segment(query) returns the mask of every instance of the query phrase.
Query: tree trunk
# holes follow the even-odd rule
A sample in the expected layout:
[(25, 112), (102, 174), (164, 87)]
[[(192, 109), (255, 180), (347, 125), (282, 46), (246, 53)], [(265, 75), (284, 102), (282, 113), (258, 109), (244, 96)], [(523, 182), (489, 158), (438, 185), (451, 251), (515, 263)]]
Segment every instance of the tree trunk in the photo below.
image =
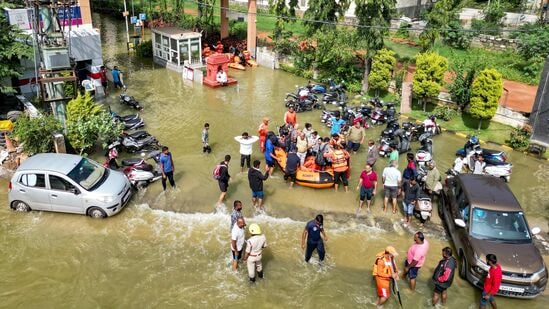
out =
[(422, 99), (423, 107), (423, 112), (427, 112), (426, 111), (427, 100), (426, 99)]
[(480, 131), (481, 130), (482, 120), (483, 119), (479, 119), (478, 126), (477, 130)]
[(372, 58), (371, 56), (367, 56), (365, 63), (365, 68), (363, 78), (362, 86), (362, 90), (364, 94), (368, 94), (367, 93), (369, 89), (369, 84), (368, 80), (369, 76), (371, 70)]

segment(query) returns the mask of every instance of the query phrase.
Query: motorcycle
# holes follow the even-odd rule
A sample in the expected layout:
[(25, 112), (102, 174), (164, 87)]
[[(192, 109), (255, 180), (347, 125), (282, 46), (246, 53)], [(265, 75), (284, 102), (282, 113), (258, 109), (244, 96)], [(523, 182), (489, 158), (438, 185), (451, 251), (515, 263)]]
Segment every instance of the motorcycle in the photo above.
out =
[[(322, 94), (326, 93), (326, 87), (320, 84), (314, 83), (310, 83), (312, 82), (308, 81), (307, 87), (311, 93), (316, 94)], [(328, 81), (329, 87), (333, 87), (336, 86), (335, 82), (332, 81), (334, 80), (328, 79)]]
[(396, 118), (397, 113), (393, 103), (387, 103), (384, 110), (382, 107), (376, 107), (373, 111), (370, 118), (373, 125), (385, 123)]
[(135, 138), (130, 135), (126, 133), (123, 133), (118, 140), (113, 143), (120, 143), (128, 152), (149, 151), (157, 150), (161, 148), (161, 146), (158, 141), (155, 137), (151, 135), (140, 138)]
[(426, 195), (421, 195), (417, 200), (417, 202), (415, 206), (414, 205), (413, 215), (422, 222), (429, 220), (432, 214), (432, 203), (431, 198)]
[(433, 160), (433, 154), (432, 141), (431, 134), (427, 132), (422, 134), (418, 139), (421, 143), (421, 147), (417, 151), (415, 155), (415, 160), (417, 163), (418, 174), (421, 170), (426, 173), (427, 162)]
[(335, 83), (329, 87), (329, 91), (325, 93), (322, 99), (322, 101), (323, 105), (330, 104), (338, 104), (340, 105), (346, 102), (347, 102), (346, 87), (345, 83), (341, 81), (341, 83), (336, 85)]
[(457, 155), (463, 154), (470, 169), (472, 170), (475, 162), (474, 159), (475, 154), (482, 154), (485, 163), (484, 174), (503, 179), (504, 181), (509, 182), (512, 174), (512, 163), (507, 162), (507, 158), (504, 152), (499, 150), (481, 148), (480, 144), (476, 136), (471, 136), (463, 147), (456, 152)]
[[(124, 174), (126, 175), (130, 182), (135, 188), (140, 189), (161, 178), (162, 178), (162, 174), (159, 168), (159, 162), (161, 151), (153, 151), (143, 158), (133, 158), (127, 159), (122, 161), (122, 165), (125, 166), (123, 169)], [(156, 168), (146, 162), (147, 159), (153, 159), (156, 163)]]
[(143, 120), (138, 114), (132, 115), (128, 115), (122, 116), (115, 113), (111, 111), (110, 114), (114, 121), (119, 122), (123, 124), (125, 130), (131, 130), (140, 128), (144, 126), (145, 124)]
[(310, 92), (308, 88), (296, 86), (297, 90), (295, 94), (293, 93), (287, 93), (285, 100), (285, 106), (288, 107), (292, 106), (296, 112), (309, 111), (313, 109), (313, 108), (320, 109), (323, 107), (318, 103), (318, 99), (315, 95)]
[(132, 96), (128, 95), (124, 93), (121, 93), (119, 97), (120, 99), (120, 103), (122, 103), (131, 107), (138, 110), (142, 110), (143, 108), (136, 99)]

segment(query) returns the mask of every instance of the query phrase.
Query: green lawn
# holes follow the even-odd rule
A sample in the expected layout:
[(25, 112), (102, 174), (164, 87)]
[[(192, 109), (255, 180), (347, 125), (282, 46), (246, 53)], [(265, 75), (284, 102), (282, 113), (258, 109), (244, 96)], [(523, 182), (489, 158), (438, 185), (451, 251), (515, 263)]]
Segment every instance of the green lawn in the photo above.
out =
[[(462, 133), (466, 135), (473, 134), (477, 135), (482, 140), (495, 142), (497, 143), (504, 144), (510, 133), (513, 128), (509, 126), (489, 121), (483, 121), (482, 126), (480, 131), (477, 131), (479, 121), (473, 118), (468, 114), (464, 113), (447, 122), (442, 120), (438, 121), (442, 128)], [(432, 111), (436, 106), (433, 104), (427, 104), (427, 112), (423, 112), (422, 107), (415, 102), (412, 107), (412, 112), (408, 116), (421, 120), (425, 119)]]

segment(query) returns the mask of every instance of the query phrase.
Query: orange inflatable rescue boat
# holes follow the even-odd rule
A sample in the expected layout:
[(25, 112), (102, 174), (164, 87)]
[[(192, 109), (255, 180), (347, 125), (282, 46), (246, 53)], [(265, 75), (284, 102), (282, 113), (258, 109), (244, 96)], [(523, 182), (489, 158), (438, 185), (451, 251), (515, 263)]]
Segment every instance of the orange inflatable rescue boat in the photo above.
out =
[[(300, 166), (297, 171), (296, 176), (296, 183), (302, 186), (314, 188), (329, 188), (333, 187), (334, 183), (334, 176), (333, 171), (331, 167), (326, 167), (326, 170), (322, 171), (319, 169), (315, 162), (315, 156), (308, 156), (305, 160), (304, 166)], [(277, 163), (282, 170), (285, 171), (286, 159), (287, 153), (281, 148), (277, 147), (275, 150), (275, 154)]]

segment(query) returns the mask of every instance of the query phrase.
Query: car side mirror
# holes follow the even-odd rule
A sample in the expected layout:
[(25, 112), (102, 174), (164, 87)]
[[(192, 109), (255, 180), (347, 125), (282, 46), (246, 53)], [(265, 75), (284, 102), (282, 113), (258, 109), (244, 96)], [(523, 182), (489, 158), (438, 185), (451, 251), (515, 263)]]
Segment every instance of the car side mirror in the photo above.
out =
[(455, 219), (454, 221), (457, 226), (463, 228), (467, 227), (466, 226), (466, 222), (465, 224), (464, 220), (460, 219)]
[(536, 235), (540, 233), (541, 231), (541, 229), (539, 227), (535, 227), (531, 229), (531, 231), (532, 235)]
[(70, 192), (76, 195), (80, 194), (80, 192), (75, 188), (70, 188), (69, 191)]

